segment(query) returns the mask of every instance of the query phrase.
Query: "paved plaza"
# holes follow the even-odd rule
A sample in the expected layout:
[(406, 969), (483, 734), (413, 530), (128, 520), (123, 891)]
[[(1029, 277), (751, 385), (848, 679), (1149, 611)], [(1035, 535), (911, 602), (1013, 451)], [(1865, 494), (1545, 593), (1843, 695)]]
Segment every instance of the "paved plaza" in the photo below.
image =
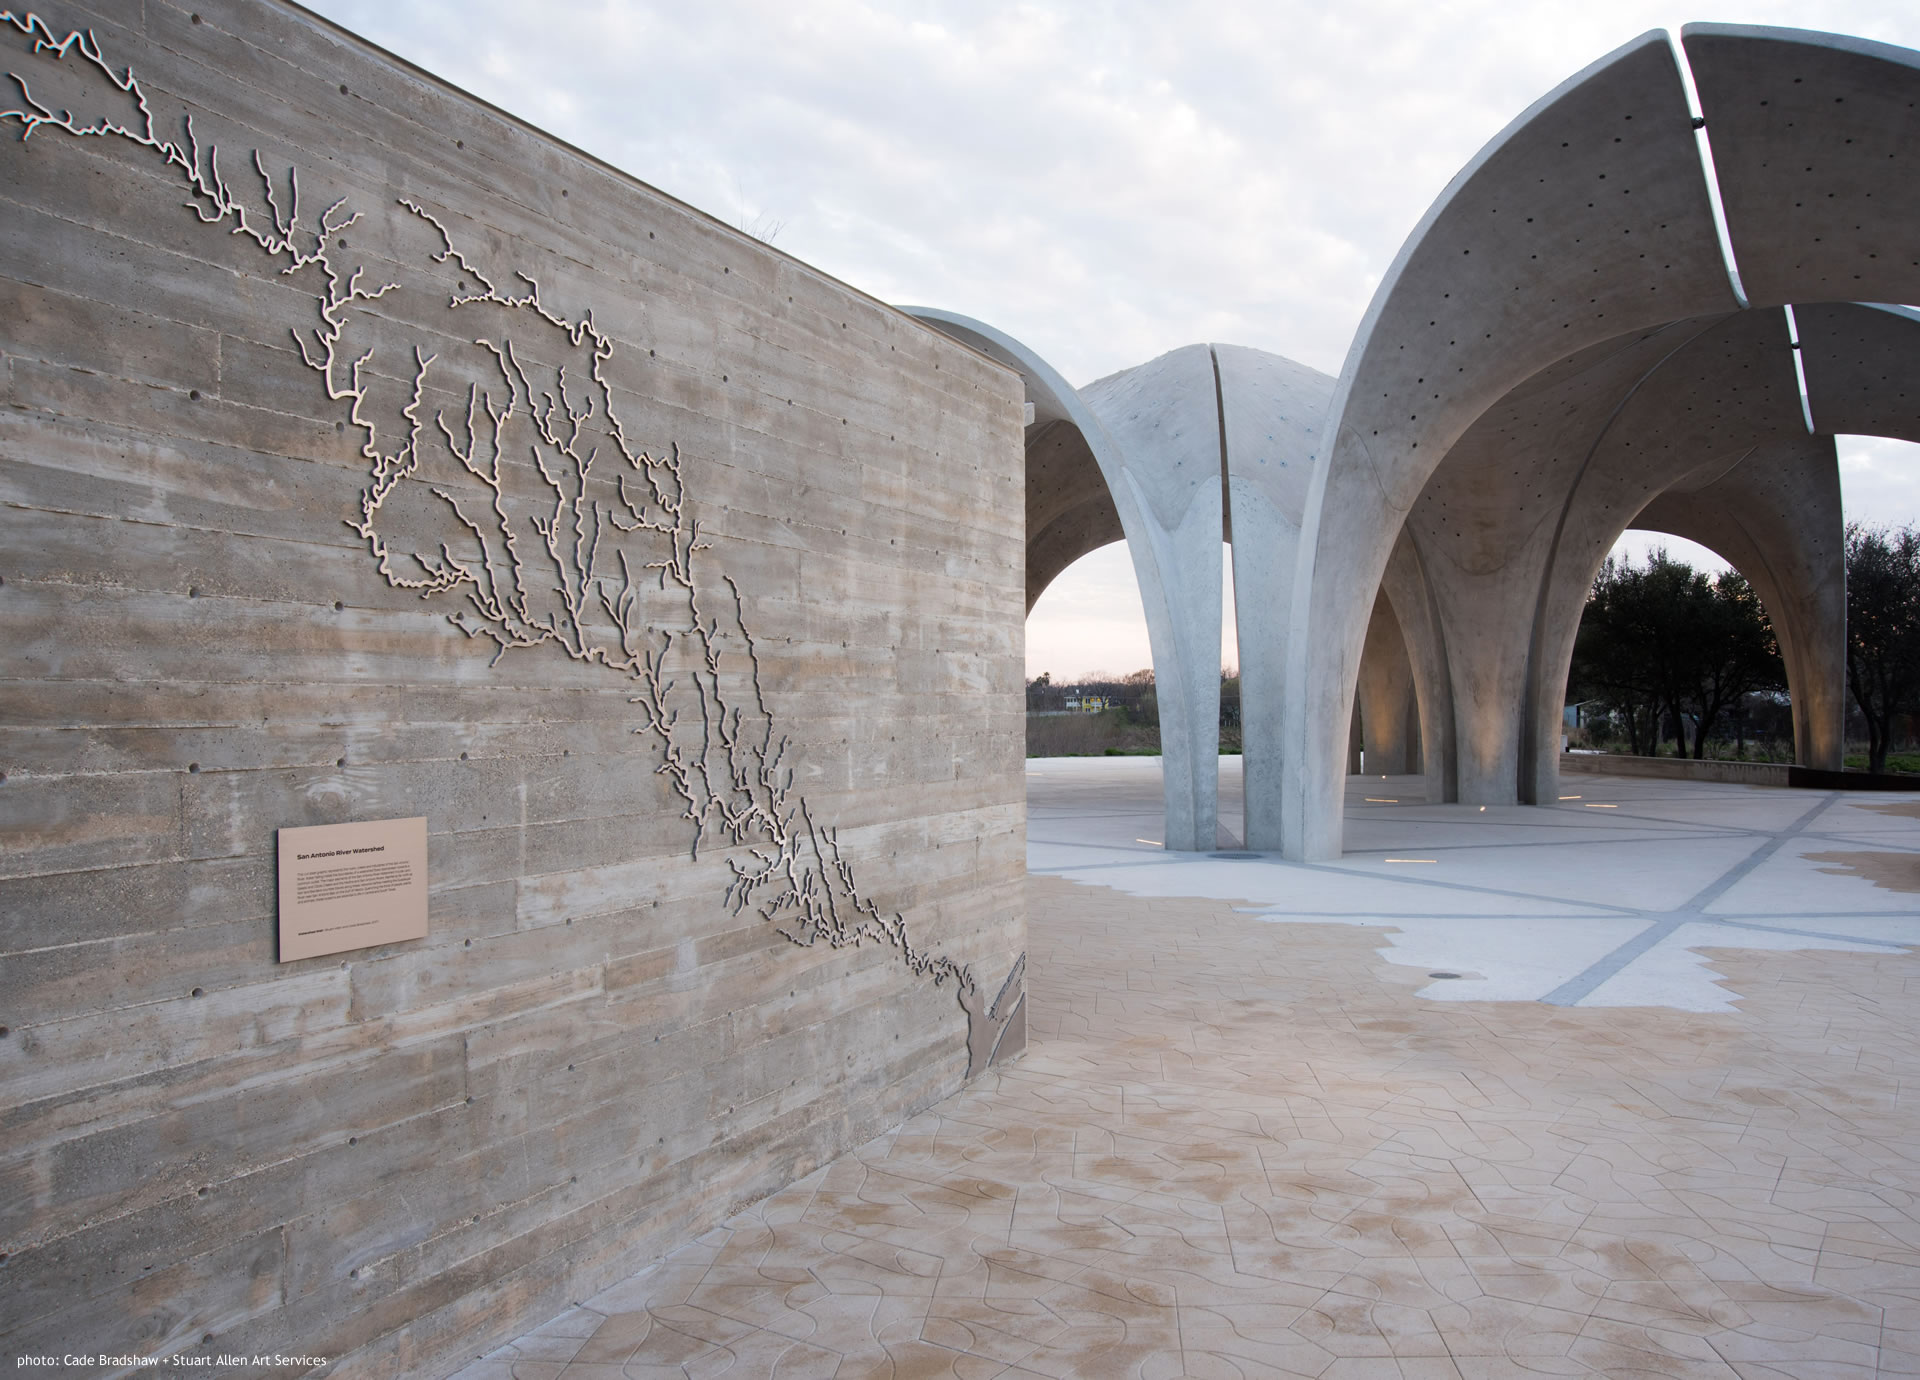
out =
[[(1299, 866), (1260, 856), (1167, 855), (1158, 848), (1158, 764), (1137, 758), (1030, 763), (1031, 1053), (463, 1372), (460, 1380), (652, 1380), (656, 1377), (1319, 1377), (1340, 1380), (1563, 1376), (1856, 1377), (1920, 1375), (1920, 1107), (1904, 1087), (1920, 1024), (1920, 799), (1582, 776), (1546, 810), (1423, 805), (1415, 779), (1350, 781), (1348, 853), (1339, 863)], [(1232, 761), (1223, 770), (1223, 831), (1234, 828)]]
[(1390, 961), (1461, 975), (1423, 987), (1421, 996), (1444, 1001), (1539, 1000), (1560, 1005), (1657, 1005), (1697, 1011), (1731, 1010), (1735, 1001), (1699, 947), (1897, 950), (1920, 939), (1920, 796), (1762, 789), (1745, 786), (1566, 774), (1554, 807), (1425, 805), (1422, 777), (1352, 777), (1348, 782), (1346, 854), (1337, 862), (1303, 865), (1238, 856), (1239, 758), (1222, 758), (1221, 849), (1215, 854), (1168, 854), (1159, 847), (1160, 790), (1155, 758), (1059, 758), (1029, 763), (1029, 870), (1152, 897), (1200, 897), (1245, 902), (1249, 913), (1275, 923), (1391, 924)]

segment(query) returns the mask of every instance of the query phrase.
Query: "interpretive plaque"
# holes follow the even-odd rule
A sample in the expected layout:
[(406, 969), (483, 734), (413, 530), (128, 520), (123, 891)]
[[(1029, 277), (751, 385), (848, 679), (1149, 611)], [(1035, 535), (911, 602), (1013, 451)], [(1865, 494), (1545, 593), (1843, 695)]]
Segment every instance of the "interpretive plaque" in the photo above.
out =
[(279, 960), (283, 962), (425, 937), (428, 923), (427, 820), (421, 817), (278, 830)]

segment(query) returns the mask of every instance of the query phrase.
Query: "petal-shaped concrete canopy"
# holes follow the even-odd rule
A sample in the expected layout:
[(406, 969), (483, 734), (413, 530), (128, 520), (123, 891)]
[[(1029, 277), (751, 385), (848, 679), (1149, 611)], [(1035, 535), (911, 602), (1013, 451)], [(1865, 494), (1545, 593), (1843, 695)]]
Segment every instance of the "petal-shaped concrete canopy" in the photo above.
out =
[[(1342, 747), (1375, 591), (1386, 579), (1420, 685), (1429, 769), (1447, 796), (1486, 802), (1538, 799), (1555, 785), (1560, 694), (1584, 593), (1608, 546), (1635, 517), (1707, 535), (1752, 578), (1780, 622), (1799, 701), (1802, 756), (1822, 763), (1838, 754), (1839, 508), (1831, 445), (1805, 434), (1786, 321), (1775, 311), (1742, 311), (1723, 260), (1673, 47), (1657, 32), (1615, 51), (1538, 102), (1464, 169), (1409, 239), (1372, 303), (1339, 382), (1332, 446), (1314, 482), (1294, 580), (1279, 725), (1247, 722), (1248, 844), (1311, 859), (1339, 851)], [(1754, 301), (1818, 302), (1839, 296), (1920, 297), (1914, 213), (1920, 182), (1903, 171), (1916, 141), (1917, 55), (1826, 35), (1699, 26), (1685, 31), (1726, 193), (1732, 240)], [(1856, 307), (1808, 309), (1820, 363), (1853, 381), (1847, 427), (1902, 435), (1887, 377), (1893, 312), (1865, 322)], [(1843, 321), (1849, 349), (1827, 349), (1821, 332)]]
[(1828, 303), (1796, 308), (1796, 314), (1813, 426), (1819, 433), (1881, 436), (1920, 442), (1920, 320), (1920, 312), (1909, 307)]
[[(1123, 532), (1131, 545), (1154, 649), (1167, 751), (1168, 846), (1206, 848), (1214, 841), (1219, 538), (1234, 538), (1249, 845), (1307, 859), (1338, 853), (1347, 739), (1356, 693), (1366, 700), (1374, 765), (1410, 769), (1417, 738), (1432, 798), (1487, 803), (1551, 799), (1557, 790), (1560, 711), (1573, 641), (1591, 581), (1619, 534), (1634, 524), (1702, 541), (1745, 572), (1775, 618), (1794, 696), (1798, 756), (1813, 766), (1838, 765), (1844, 704), (1843, 523), (1831, 435), (1860, 432), (1920, 439), (1920, 313), (1849, 300), (1920, 298), (1920, 177), (1920, 55), (1828, 34), (1701, 25), (1684, 31), (1717, 161), (1733, 248), (1753, 309), (1724, 256), (1674, 43), (1658, 31), (1621, 47), (1539, 100), (1459, 173), (1408, 239), (1373, 300), (1337, 383), (1280, 357), (1229, 346), (1190, 346), (1075, 391), (1015, 340), (948, 313), (916, 314), (1022, 370), (1029, 380), (1029, 603), (1069, 561)], [(1777, 306), (1798, 302), (1799, 346)]]
[(1222, 538), (1217, 428), (1210, 369), (1205, 369), (1205, 408), (1193, 402), (1195, 363), (1180, 352), (1090, 385), (1083, 397), (1032, 349), (987, 324), (933, 308), (902, 309), (1019, 371), (1035, 414), (1028, 431), (1028, 607), (1067, 563), (1123, 533), (1136, 571), (1154, 661), (1164, 757), (1165, 846), (1194, 852), (1217, 847), (1218, 653), (1221, 613), (1220, 543)]
[(1920, 52), (1852, 37), (1792, 29), (1694, 23), (1682, 29), (1682, 39), (1707, 124), (1730, 238), (1747, 295), (1755, 306), (1824, 301), (1920, 302), (1920, 131)]
[[(1444, 719), (1426, 736), (1431, 799), (1549, 800), (1556, 796), (1560, 714), (1572, 646), (1591, 580), (1621, 532), (1629, 527), (1665, 532), (1705, 544), (1747, 575), (1774, 619), (1792, 690), (1797, 761), (1833, 770), (1841, 763), (1844, 704), (1844, 518), (1831, 432), (1920, 437), (1920, 314), (1907, 309), (1827, 303), (1800, 310), (1800, 336), (1817, 434), (1807, 434), (1793, 372), (1787, 323), (1777, 311), (1751, 311), (1684, 323), (1584, 352), (1509, 393), (1460, 438), (1406, 521), (1382, 586), (1394, 609), (1411, 609), (1405, 634), (1425, 719)], [(1374, 663), (1387, 655), (1378, 604), (1359, 677), (1369, 728), (1369, 763), (1402, 761), (1393, 745), (1403, 735)], [(1535, 604), (1530, 629), (1520, 614), (1530, 598)]]
[(1246, 725), (1247, 843), (1310, 859), (1339, 853), (1344, 735), (1371, 606), (1402, 522), (1451, 446), (1488, 408), (1544, 365), (1649, 327), (1733, 309), (1679, 71), (1665, 35), (1653, 32), (1614, 52), (1539, 100), (1459, 174), (1407, 242), (1378, 290), (1349, 355), (1334, 401), (1335, 435), (1309, 498), (1289, 621), (1289, 651), (1279, 724)]
[[(1457, 715), (1454, 744), (1436, 738), (1436, 751), (1459, 754), (1436, 765), (1445, 798), (1504, 802), (1552, 799), (1557, 790), (1557, 747), (1567, 666), (1588, 588), (1607, 552), (1628, 526), (1668, 532), (1705, 544), (1747, 574), (1775, 619), (1793, 692), (1798, 760), (1815, 767), (1838, 768), (1844, 708), (1843, 516), (1831, 432), (1920, 435), (1920, 313), (1840, 303), (1807, 309), (1801, 332), (1819, 435), (1807, 435), (1791, 361), (1788, 326), (1777, 311), (1752, 311), (1671, 326), (1624, 344), (1615, 341), (1543, 373), (1493, 406), (1456, 444), (1406, 521), (1400, 543), (1413, 546), (1443, 629), (1438, 656), (1449, 683), (1421, 687)], [(1532, 721), (1516, 735), (1513, 714)]]
[[(1232, 346), (1188, 345), (1075, 390), (1030, 348), (989, 326), (949, 312), (915, 307), (908, 312), (1013, 367), (1025, 377), (1034, 414), (1027, 433), (1028, 609), (1057, 574), (1080, 556), (1123, 535), (1129, 542), (1153, 651), (1161, 724), (1167, 807), (1165, 841), (1169, 849), (1206, 850), (1228, 841), (1217, 828), (1219, 645), (1222, 620), (1221, 541), (1229, 534), (1227, 497), (1243, 540), (1235, 544), (1236, 580), (1242, 560), (1255, 563), (1269, 580), (1289, 577), (1333, 379), (1310, 368), (1265, 352)], [(1237, 605), (1241, 654), (1270, 668), (1258, 684), (1278, 685), (1285, 625), (1259, 604)]]

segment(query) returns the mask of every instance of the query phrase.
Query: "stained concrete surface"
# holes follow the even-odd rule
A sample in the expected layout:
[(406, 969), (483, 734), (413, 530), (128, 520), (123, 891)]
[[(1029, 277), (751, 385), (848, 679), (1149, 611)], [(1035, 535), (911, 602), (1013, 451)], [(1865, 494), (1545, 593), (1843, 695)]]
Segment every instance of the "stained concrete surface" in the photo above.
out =
[[(1920, 1176), (1910, 1152), (1920, 1120), (1904, 1090), (1904, 1053), (1919, 1035), (1920, 911), (1866, 881), (1825, 875), (1810, 854), (1855, 846), (1920, 859), (1914, 802), (1691, 783), (1589, 779), (1550, 811), (1428, 807), (1406, 796), (1417, 778), (1351, 780), (1347, 814), (1357, 854), (1327, 867), (1156, 853), (1157, 771), (1151, 758), (1030, 762), (1032, 1052), (460, 1373), (458, 1380), (653, 1380), (666, 1377), (1314, 1377), (1318, 1380), (1508, 1380), (1546, 1375), (1841, 1379), (1920, 1374)], [(1671, 931), (1572, 1007), (1534, 1000), (1653, 928)], [(1237, 763), (1226, 760), (1222, 801), (1231, 820)], [(1387, 857), (1435, 858), (1407, 877)]]
[[(1062, 759), (1029, 761), (1029, 869), (1146, 896), (1241, 898), (1251, 913), (1275, 924), (1336, 923), (1392, 926), (1387, 943), (1392, 960), (1465, 975), (1423, 986), (1422, 995), (1436, 1000), (1543, 1000), (1582, 1005), (1663, 1005), (1691, 1011), (1729, 1010), (1735, 1000), (1695, 949), (1703, 945), (1765, 949), (1812, 947), (1879, 950), (1920, 942), (1920, 907), (1864, 877), (1837, 878), (1814, 854), (1844, 851), (1913, 853), (1920, 860), (1920, 826), (1875, 807), (1904, 802), (1825, 792), (1593, 776), (1569, 777), (1557, 801), (1539, 808), (1427, 804), (1419, 776), (1347, 778), (1347, 852), (1337, 863), (1293, 864), (1271, 856), (1170, 856), (1157, 847), (1153, 758)], [(1237, 833), (1239, 758), (1222, 758), (1222, 826)]]

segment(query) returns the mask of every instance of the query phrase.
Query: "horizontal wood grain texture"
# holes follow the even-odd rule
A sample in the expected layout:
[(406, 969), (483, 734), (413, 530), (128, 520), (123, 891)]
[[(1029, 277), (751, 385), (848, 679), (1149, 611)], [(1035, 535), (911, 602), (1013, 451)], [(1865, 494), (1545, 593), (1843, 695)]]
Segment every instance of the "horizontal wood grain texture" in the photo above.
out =
[[(295, 344), (318, 325), (316, 283), (191, 212), (177, 171), (132, 143), (0, 130), (0, 1038), (0, 1346), (7, 1350), (296, 1352), (349, 1359), (341, 1375), (440, 1375), (955, 1089), (964, 1073), (966, 1023), (951, 981), (937, 986), (882, 945), (801, 947), (725, 896), (737, 850), (710, 827), (699, 849), (628, 678), (540, 645), (500, 656), (447, 621), (460, 599), (390, 588), (351, 523), (369, 472), (361, 433)], [(458, 422), (487, 370), (475, 338), (512, 328), (534, 368), (566, 362), (566, 344), (495, 307), (449, 308), (464, 276), (402, 196), (430, 210), (500, 284), (531, 273), (552, 310), (607, 334), (607, 387), (637, 447), (678, 455), (710, 570), (733, 578), (759, 654), (758, 686), (812, 817), (837, 835), (863, 895), (904, 917), (913, 945), (969, 965), (994, 990), (1024, 947), (1022, 384), (1013, 374), (811, 269), (273, 0), (59, 3), (38, 9), (55, 31), (91, 27), (108, 61), (139, 76), (165, 138), (190, 115), (243, 201), (297, 165), (306, 224), (339, 196), (366, 217), (342, 234), (341, 260), (401, 289), (355, 308), (369, 342), (367, 406), (391, 446), (414, 380), (413, 346), (449, 362), (423, 385), (421, 415)], [(416, 814), (429, 819), (430, 933), (426, 940), (280, 965), (274, 949), (275, 829)], [(23, 71), (63, 106), (130, 116), (130, 100), (0, 27), (0, 72)], [(386, 530), (397, 548), (433, 550), (452, 509), (425, 491), (394, 504)], [(492, 501), (484, 484), (453, 465), (434, 479), (471, 513)], [(506, 495), (530, 550), (537, 474)]]

